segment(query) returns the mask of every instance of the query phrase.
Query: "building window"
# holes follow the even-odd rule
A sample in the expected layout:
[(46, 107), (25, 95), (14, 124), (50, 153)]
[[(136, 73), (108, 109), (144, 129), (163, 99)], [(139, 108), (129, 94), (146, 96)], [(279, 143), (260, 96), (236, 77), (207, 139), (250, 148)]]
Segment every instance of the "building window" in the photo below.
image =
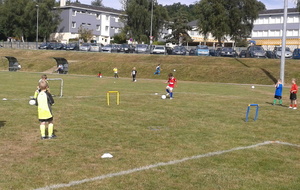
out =
[(109, 26), (106, 26), (105, 29), (106, 33), (109, 29)]
[(87, 26), (91, 26), (90, 22), (89, 24), (88, 22)]
[(299, 16), (288, 16), (287, 21), (287, 23), (299, 23)]
[(109, 20), (109, 15), (106, 15), (106, 20)]
[(72, 22), (72, 28), (76, 28), (76, 22)]
[(96, 14), (96, 19), (99, 20), (100, 20), (100, 16), (102, 16), (100, 14)]
[(96, 30), (99, 31), (100, 31), (100, 25), (96, 25)]
[(298, 36), (299, 31), (297, 30), (287, 30), (287, 36)]
[(280, 35), (280, 30), (270, 30), (269, 36), (272, 37), (279, 37)]
[(74, 10), (72, 12), (72, 16), (76, 16), (76, 12), (78, 11)]
[(115, 22), (119, 22), (119, 17), (115, 17)]
[(278, 17), (270, 17), (270, 24), (276, 24), (281, 23), (281, 17), (277, 16)]
[(81, 26), (85, 26), (86, 24), (87, 23), (82, 23)]

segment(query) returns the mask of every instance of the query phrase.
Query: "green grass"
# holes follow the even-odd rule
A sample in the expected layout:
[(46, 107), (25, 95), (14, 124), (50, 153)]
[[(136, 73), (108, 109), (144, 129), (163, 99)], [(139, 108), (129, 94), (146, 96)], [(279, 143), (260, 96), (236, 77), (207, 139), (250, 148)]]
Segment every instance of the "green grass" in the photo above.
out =
[[(284, 107), (270, 105), (273, 99), (274, 86), (256, 86), (255, 90), (249, 85), (240, 85), (184, 81), (179, 77), (178, 87), (175, 91), (173, 100), (161, 100), (160, 95), (164, 93), (166, 84), (160, 79), (152, 80), (138, 78), (138, 82), (132, 83), (130, 78), (121, 78), (117, 79), (106, 77), (99, 79), (94, 76), (80, 75), (64, 75), (48, 74), (49, 78), (61, 77), (64, 81), (64, 98), (55, 97), (54, 114), (54, 127), (58, 138), (53, 140), (40, 140), (39, 125), (37, 118), (37, 108), (28, 104), (29, 96), (32, 96), (41, 73), (1, 71), (0, 76), (1, 83), (0, 112), (0, 147), (0, 189), (32, 189), (84, 179), (174, 160), (197, 155), (275, 140), (297, 144), (300, 144), (298, 132), (298, 122), (299, 110), (291, 110)], [(285, 145), (273, 144), (264, 146), (189, 161), (174, 165), (159, 167), (130, 174), (82, 184), (65, 189), (149, 189), (248, 189), (297, 189), (300, 185), (299, 148)], [(245, 122), (245, 114), (248, 103), (256, 103), (260, 104), (259, 119), (253, 122), (254, 109), (251, 110), (249, 122)], [(107, 90), (118, 90), (121, 95), (121, 102), (118, 107), (112, 94), (110, 107), (106, 103), (106, 94)], [(58, 82), (50, 81), (51, 92), (57, 94)], [(110, 152), (115, 157), (111, 159), (100, 159), (101, 154)], [(284, 104), (288, 106), (288, 89), (284, 89)], [(1, 99), (8, 98), (7, 102)]]
[[(39, 72), (52, 72), (55, 68), (56, 63), (53, 57), (63, 57), (67, 59), (70, 65), (70, 74), (75, 74), (95, 76), (101, 71), (104, 77), (113, 76), (112, 68), (118, 67), (120, 77), (130, 77), (130, 72), (133, 67), (137, 68), (139, 78), (158, 79), (165, 79), (166, 75), (176, 69), (175, 76), (183, 81), (215, 82), (226, 83), (253, 84), (262, 84), (271, 85), (280, 75), (280, 59), (254, 59), (244, 58), (240, 59), (216, 57), (186, 56), (173, 56), (133, 54), (115, 54), (103, 53), (81, 52), (56, 51), (44, 50), (27, 50), (5, 49), (0, 49), (0, 70), (8, 70), (8, 61), (2, 56), (15, 56), (19, 61), (22, 66), (22, 71)], [(300, 73), (299, 60), (287, 59), (285, 69), (285, 78), (286, 84), (290, 83), (291, 78), (300, 78)], [(162, 76), (153, 76), (157, 64), (161, 64), (162, 72)]]

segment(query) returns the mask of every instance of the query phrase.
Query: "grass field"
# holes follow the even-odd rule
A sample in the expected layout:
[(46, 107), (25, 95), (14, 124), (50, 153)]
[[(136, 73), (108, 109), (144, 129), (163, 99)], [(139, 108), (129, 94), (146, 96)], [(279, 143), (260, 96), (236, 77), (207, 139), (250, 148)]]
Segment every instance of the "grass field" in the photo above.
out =
[[(270, 189), (299, 189), (300, 185), (299, 116), (299, 110), (291, 110), (284, 106), (271, 106), (275, 87), (266, 85), (256, 85), (254, 89), (249, 85), (198, 82), (194, 81), (184, 81), (178, 76), (179, 82), (174, 94), (174, 100), (161, 100), (160, 95), (165, 93), (164, 75), (157, 79), (144, 79), (138, 78), (138, 82), (132, 83), (130, 78), (122, 78), (116, 79), (107, 77), (100, 79), (93, 76), (81, 75), (62, 75), (48, 74), (49, 78), (64, 78), (64, 94), (63, 98), (55, 97), (55, 103), (53, 107), (55, 132), (58, 138), (51, 140), (40, 140), (39, 124), (37, 118), (37, 108), (28, 104), (29, 96), (32, 96), (41, 73), (0, 71), (1, 84), (0, 115), (0, 189), (46, 189), (47, 185), (53, 188), (55, 184), (65, 184), (55, 186), (65, 189), (79, 190), (116, 189), (140, 190), (169, 189), (243, 189), (247, 190)], [(259, 117), (257, 121), (253, 121), (254, 109), (251, 110), (249, 122), (244, 122), (248, 103), (256, 103), (260, 105)], [(106, 103), (106, 94), (107, 90), (118, 90), (121, 95), (121, 103), (117, 107), (112, 96), (110, 107)], [(51, 92), (58, 94), (58, 82), (50, 81)], [(272, 143), (250, 147), (266, 141), (277, 141), (290, 143), (295, 145)], [(288, 105), (288, 88), (284, 92), (284, 105)], [(111, 153), (114, 157), (110, 159), (99, 158), (105, 153)]]

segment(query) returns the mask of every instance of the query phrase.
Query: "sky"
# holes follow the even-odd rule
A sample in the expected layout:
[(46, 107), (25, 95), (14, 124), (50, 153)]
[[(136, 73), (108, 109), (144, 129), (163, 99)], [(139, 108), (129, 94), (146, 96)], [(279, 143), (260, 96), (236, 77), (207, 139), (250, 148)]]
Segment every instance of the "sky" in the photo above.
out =
[[(265, 4), (267, 9), (278, 9), (283, 8), (284, 4), (284, 0), (258, 0)], [(182, 4), (187, 4), (185, 5), (193, 4), (200, 0), (184, 0), (180, 1), (176, 0), (158, 0), (158, 3), (164, 5), (169, 5), (180, 2)], [(113, 8), (117, 9), (121, 9), (122, 7), (120, 0), (102, 0), (104, 6)], [(295, 1), (297, 0), (288, 0), (288, 7), (290, 8), (295, 7)], [(92, 0), (79, 0), (82, 4), (86, 4), (90, 5)]]

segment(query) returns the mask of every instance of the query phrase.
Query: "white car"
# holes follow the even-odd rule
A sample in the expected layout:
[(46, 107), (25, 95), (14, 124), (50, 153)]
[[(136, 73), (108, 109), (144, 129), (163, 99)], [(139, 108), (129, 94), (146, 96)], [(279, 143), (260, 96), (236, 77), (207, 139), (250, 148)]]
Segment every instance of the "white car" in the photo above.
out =
[(152, 49), (152, 54), (165, 54), (166, 50), (165, 46), (155, 46), (153, 50)]
[[(273, 51), (275, 56), (275, 58), (280, 58), (282, 53), (282, 47), (275, 47)], [(290, 48), (288, 47), (286, 47), (285, 52), (285, 58), (292, 58), (293, 54), (290, 50)]]
[(94, 43), (92, 44), (90, 44), (90, 51), (93, 52), (100, 52), (101, 51), (101, 47), (98, 45)]

